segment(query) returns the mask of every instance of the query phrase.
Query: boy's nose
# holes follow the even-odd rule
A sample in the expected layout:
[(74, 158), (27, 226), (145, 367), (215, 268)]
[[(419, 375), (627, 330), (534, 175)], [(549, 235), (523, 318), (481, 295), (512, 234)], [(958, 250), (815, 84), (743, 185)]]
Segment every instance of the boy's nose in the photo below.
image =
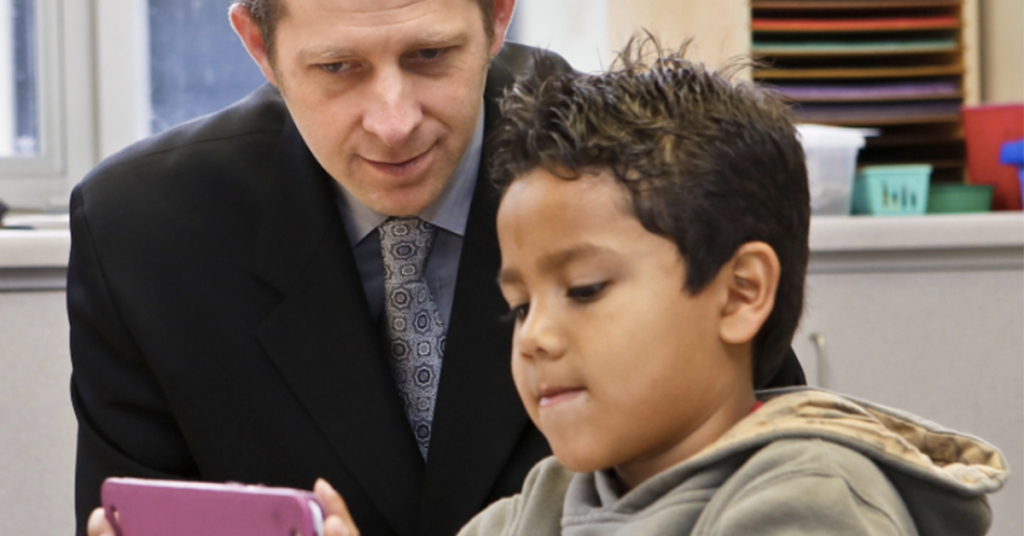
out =
[(521, 325), (517, 335), (517, 340), (520, 351), (525, 355), (536, 359), (558, 359), (565, 353), (567, 346), (565, 337), (552, 317), (537, 307), (533, 307)]
[(409, 89), (401, 71), (397, 68), (385, 69), (374, 72), (363, 118), (362, 126), (365, 130), (376, 137), (389, 147), (399, 147), (406, 143), (423, 119), (422, 109), (413, 92)]

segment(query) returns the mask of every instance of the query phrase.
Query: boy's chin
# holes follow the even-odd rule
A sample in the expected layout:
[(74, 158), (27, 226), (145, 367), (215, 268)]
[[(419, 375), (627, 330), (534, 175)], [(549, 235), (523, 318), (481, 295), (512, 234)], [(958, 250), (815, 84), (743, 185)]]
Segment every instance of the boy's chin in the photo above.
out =
[(599, 453), (587, 448), (563, 448), (553, 445), (552, 447), (553, 453), (562, 465), (571, 471), (579, 473), (596, 472), (610, 467), (614, 465), (607, 456), (603, 456)]

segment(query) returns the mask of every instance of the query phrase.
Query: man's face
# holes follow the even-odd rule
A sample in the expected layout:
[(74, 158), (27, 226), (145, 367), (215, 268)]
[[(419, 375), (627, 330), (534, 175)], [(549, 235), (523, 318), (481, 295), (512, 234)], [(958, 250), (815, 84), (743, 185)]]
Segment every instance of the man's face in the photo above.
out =
[(700, 430), (732, 394), (725, 381), (728, 374), (716, 323), (723, 304), (717, 291), (691, 294), (684, 289), (685, 265), (674, 242), (646, 230), (630, 210), (627, 194), (607, 172), (567, 181), (539, 168), (515, 179), (503, 199), (497, 219), (502, 259), (500, 285), (515, 317), (512, 369), (516, 386), (529, 414), (564, 465), (578, 472), (615, 467), (620, 473), (650, 474), (678, 462), (681, 444)]
[(431, 204), (441, 192), (470, 142), (480, 112), (489, 59), (501, 47), (505, 25), (498, 21), (493, 40), (487, 38), (479, 6), (475, 0), (286, 0), (286, 14), (279, 22), (275, 32), (273, 76), (306, 143), (322, 166), (354, 195), (372, 209), (387, 215), (411, 215)]

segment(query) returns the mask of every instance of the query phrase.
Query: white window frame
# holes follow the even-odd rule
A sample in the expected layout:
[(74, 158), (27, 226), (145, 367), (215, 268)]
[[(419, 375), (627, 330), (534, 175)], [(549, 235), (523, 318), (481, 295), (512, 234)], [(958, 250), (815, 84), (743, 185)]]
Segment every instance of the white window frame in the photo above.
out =
[(95, 0), (97, 79), (98, 156), (102, 159), (151, 134), (150, 70), (148, 4), (147, 0)]
[(0, 158), (0, 199), (16, 209), (57, 210), (67, 206), (70, 189), (96, 162), (93, 122), (92, 45), (91, 3), (87, 0), (35, 0), (36, 20), (37, 81), (39, 120), (38, 155)]

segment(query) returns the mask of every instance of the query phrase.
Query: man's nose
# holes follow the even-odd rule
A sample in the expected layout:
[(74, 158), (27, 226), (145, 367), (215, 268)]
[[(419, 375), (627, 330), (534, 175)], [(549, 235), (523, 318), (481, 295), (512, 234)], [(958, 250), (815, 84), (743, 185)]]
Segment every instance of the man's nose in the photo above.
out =
[(365, 107), (363, 119), (363, 129), (380, 139), (387, 147), (398, 147), (406, 143), (423, 119), (422, 109), (414, 91), (409, 86), (409, 82), (398, 67), (378, 68), (370, 82), (370, 90)]
[(518, 348), (524, 356), (536, 359), (559, 359), (565, 352), (567, 347), (565, 335), (559, 328), (554, 316), (542, 306), (533, 305), (520, 326), (517, 335)]

